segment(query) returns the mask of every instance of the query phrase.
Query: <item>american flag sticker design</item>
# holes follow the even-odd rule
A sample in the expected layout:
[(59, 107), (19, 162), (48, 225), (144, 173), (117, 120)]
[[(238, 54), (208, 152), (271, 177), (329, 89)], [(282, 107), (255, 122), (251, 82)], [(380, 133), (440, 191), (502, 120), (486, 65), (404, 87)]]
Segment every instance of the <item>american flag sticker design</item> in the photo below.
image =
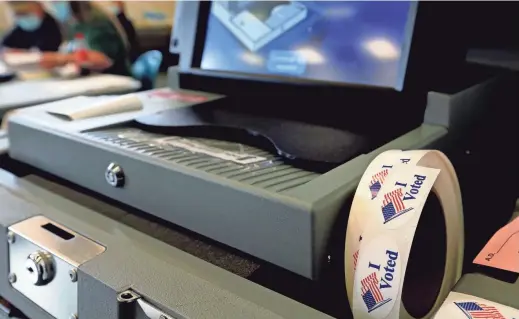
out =
[(358, 260), (359, 254), (359, 250), (357, 250), (353, 255), (353, 260), (354, 270), (356, 270), (356, 268)]
[(376, 272), (373, 272), (365, 278), (361, 280), (361, 295), (369, 313), (387, 303), (392, 300), (389, 298), (385, 300), (379, 286), (379, 281), (376, 275)]
[(403, 193), (403, 189), (399, 188), (388, 193), (384, 195), (382, 210), (382, 214), (384, 219), (384, 224), (414, 209), (412, 208), (406, 208), (405, 204), (403, 201), (404, 194)]
[(496, 307), (492, 306), (488, 306), (484, 304), (476, 302), (455, 302), (454, 304), (470, 319), (506, 319), (497, 309)]
[(369, 187), (371, 193), (372, 199), (376, 198), (384, 182), (389, 173), (389, 169), (386, 169), (372, 176)]

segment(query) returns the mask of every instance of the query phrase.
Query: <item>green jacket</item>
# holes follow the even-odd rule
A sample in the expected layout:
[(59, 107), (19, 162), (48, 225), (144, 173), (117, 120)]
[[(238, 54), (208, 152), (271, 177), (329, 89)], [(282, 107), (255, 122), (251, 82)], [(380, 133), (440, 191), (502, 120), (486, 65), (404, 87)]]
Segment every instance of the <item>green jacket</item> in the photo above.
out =
[(98, 16), (86, 23), (79, 23), (74, 26), (71, 31), (74, 32), (70, 35), (73, 37), (78, 33), (82, 33), (84, 37), (89, 50), (101, 52), (103, 53), (113, 61), (113, 65), (109, 68), (103, 71), (105, 73), (130, 76), (130, 66), (129, 53), (121, 36), (108, 18), (102, 16)]

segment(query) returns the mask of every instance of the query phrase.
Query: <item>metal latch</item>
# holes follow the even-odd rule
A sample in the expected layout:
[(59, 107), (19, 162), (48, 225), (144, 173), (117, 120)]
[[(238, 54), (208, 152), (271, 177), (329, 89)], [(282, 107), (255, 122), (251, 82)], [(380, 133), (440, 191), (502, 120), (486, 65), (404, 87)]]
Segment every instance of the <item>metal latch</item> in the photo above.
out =
[(59, 319), (78, 318), (78, 269), (82, 264), (91, 260), (105, 251), (105, 247), (43, 216), (35, 216), (9, 227), (7, 232), (9, 271), (8, 280), (13, 289), (19, 292), (54, 317)]
[(117, 300), (119, 303), (119, 318), (122, 319), (136, 318), (163, 319), (179, 319), (179, 317), (175, 317), (167, 314), (147, 302), (138, 294), (131, 290), (128, 290), (123, 292), (118, 295)]

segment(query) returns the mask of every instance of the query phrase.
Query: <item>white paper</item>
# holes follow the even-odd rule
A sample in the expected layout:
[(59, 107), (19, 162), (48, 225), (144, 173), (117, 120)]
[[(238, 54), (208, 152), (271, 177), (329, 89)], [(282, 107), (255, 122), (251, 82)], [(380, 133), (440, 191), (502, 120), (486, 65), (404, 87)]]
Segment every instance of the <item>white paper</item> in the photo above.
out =
[(7, 65), (14, 67), (21, 67), (40, 64), (41, 58), (41, 52), (6, 52), (2, 54), (3, 59)]
[(497, 303), (488, 300), (457, 292), (451, 292), (441, 307), (435, 315), (434, 319), (470, 319), (475, 318), (512, 319), (519, 319), (519, 310)]
[(66, 94), (70, 95), (78, 93), (82, 94), (91, 93), (107, 93), (113, 90), (123, 90), (125, 89), (130, 90), (137, 89), (139, 85), (137, 81), (130, 77), (111, 75), (97, 75), (93, 76), (58, 82), (55, 89)]
[(48, 113), (71, 120), (77, 120), (102, 116), (142, 110), (143, 106), (141, 100), (134, 94), (120, 96), (106, 99), (99, 101), (93, 101), (86, 96), (79, 100), (69, 99), (65, 103), (60, 103), (47, 110)]

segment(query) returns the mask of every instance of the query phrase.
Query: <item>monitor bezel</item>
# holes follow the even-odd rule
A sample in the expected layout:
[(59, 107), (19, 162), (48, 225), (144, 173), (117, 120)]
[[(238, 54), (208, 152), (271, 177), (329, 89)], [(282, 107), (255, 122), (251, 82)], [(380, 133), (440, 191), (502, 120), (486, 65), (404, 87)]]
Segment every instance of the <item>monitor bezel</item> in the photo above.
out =
[(205, 32), (201, 33), (196, 31), (206, 29), (208, 20), (200, 12), (206, 2), (194, 1), (177, 1), (178, 18), (175, 22), (172, 51), (180, 55), (180, 64), (172, 70), (174, 87), (188, 90), (209, 92), (226, 96), (226, 102), (218, 106), (252, 114), (267, 115), (331, 126), (369, 135), (397, 136), (419, 126), (422, 122), (427, 100), (427, 92), (445, 84), (445, 80), (455, 75), (459, 66), (465, 63), (465, 45), (460, 37), (459, 18), (466, 10), (465, 5), (439, 2), (418, 2), (414, 28), (408, 58), (407, 69), (402, 92), (387, 88), (344, 85), (332, 85), (326, 82), (296, 81), (292, 80), (277, 82), (261, 79), (255, 75), (226, 74), (194, 68), (192, 63), (196, 50), (203, 51), (199, 41), (205, 41)]
[(284, 85), (292, 86), (321, 87), (325, 86), (330, 87), (375, 90), (380, 91), (403, 91), (413, 79), (413, 73), (409, 67), (415, 55), (414, 49), (412, 44), (416, 35), (416, 19), (418, 12), (418, 1), (411, 1), (412, 22), (414, 25), (412, 29), (411, 41), (405, 44), (411, 47), (404, 50), (406, 53), (406, 70), (404, 70), (403, 83), (399, 88), (351, 83), (307, 79), (303, 78), (262, 74), (214, 70), (208, 70), (200, 68), (205, 43), (211, 5), (213, 1), (182, 1), (177, 5), (174, 31), (174, 35), (171, 40), (177, 46), (171, 46), (171, 52), (180, 54), (180, 60), (178, 69), (180, 74), (186, 74), (197, 77), (201, 77), (216, 78), (222, 81), (229, 80), (243, 80), (250, 83), (255, 82), (259, 87), (264, 83)]

